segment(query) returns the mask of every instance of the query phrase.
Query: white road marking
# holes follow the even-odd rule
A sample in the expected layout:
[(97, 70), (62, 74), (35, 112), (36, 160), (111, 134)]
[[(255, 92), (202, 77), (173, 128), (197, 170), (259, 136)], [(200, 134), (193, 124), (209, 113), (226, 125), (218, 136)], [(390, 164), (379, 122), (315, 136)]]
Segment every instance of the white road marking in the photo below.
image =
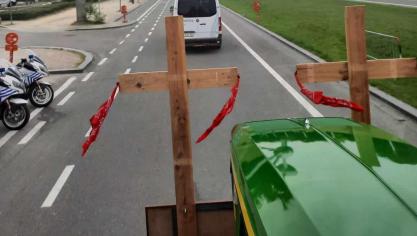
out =
[(138, 49), (138, 52), (141, 52), (142, 51), (144, 47), (143, 46), (139, 46), (141, 47)]
[(87, 75), (80, 81), (84, 82), (88, 81), (92, 76), (95, 72), (91, 72), (87, 73)]
[(280, 75), (262, 58), (249, 46), (228, 26), (224, 23), (223, 24), (225, 27), (236, 39), (258, 62), (281, 84), (303, 107), (314, 117), (323, 117), (323, 115), (314, 107), (301, 95)]
[(119, 45), (121, 45), (126, 41), (124, 40), (123, 40), (119, 42)]
[(67, 165), (64, 169), (60, 176), (53, 187), (44, 201), (41, 206), (41, 208), (51, 207), (61, 190), (67, 180), (74, 168), (74, 165)]
[(56, 97), (61, 93), (67, 88), (69, 87), (71, 83), (75, 81), (78, 78), (74, 76), (72, 77), (70, 77), (59, 89), (55, 91), (55, 96), (53, 97)]
[(138, 57), (139, 56), (136, 56), (132, 59), (132, 63), (135, 63), (137, 61)]
[(139, 26), (139, 24), (135, 25), (135, 28), (138, 28)]
[(21, 145), (28, 143), (31, 139), (46, 123), (46, 121), (39, 121), (24, 137), (20, 140), (18, 144)]
[(124, 37), (127, 38), (131, 36), (132, 35), (128, 34)]
[(156, 23), (152, 26), (156, 27), (157, 24)]
[(147, 37), (144, 41), (145, 43), (148, 42), (149, 39)]
[(100, 66), (104, 64), (107, 60), (109, 58), (106, 57), (102, 59), (98, 64), (98, 66)]
[(156, 28), (152, 27), (151, 30), (152, 31)]
[(68, 93), (57, 105), (58, 106), (63, 106), (75, 93), (75, 91), (72, 91)]
[(90, 127), (85, 135), (85, 137), (88, 137), (92, 129), (91, 126)]
[(18, 132), (15, 130), (11, 131), (8, 131), (0, 140), (0, 148), (10, 140), (10, 138), (11, 138)]
[(134, 29), (131, 29), (130, 33), (131, 31), (131, 33), (135, 32), (135, 28), (132, 28)]
[(38, 108), (34, 109), (30, 114), (30, 116), (29, 121), (30, 121), (40, 113), (43, 109), (44, 108)]
[(126, 74), (130, 73), (131, 69), (132, 68), (127, 68), (124, 73), (125, 74)]
[(117, 48), (113, 48), (109, 53), (111, 56), (117, 49)]
[(149, 31), (148, 36), (151, 36), (152, 34), (152, 32), (150, 32)]

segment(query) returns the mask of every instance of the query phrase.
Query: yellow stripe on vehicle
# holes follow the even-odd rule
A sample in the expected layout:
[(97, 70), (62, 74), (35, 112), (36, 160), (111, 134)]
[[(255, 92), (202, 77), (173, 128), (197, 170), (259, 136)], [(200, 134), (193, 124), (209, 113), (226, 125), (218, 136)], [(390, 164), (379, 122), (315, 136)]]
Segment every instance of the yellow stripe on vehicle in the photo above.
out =
[(237, 191), (236, 191), (238, 196), (239, 204), (239, 205), (241, 209), (245, 225), (248, 235), (249, 236), (255, 236), (254, 231), (250, 221), (249, 217), (244, 200), (243, 199), (242, 194), (240, 189), (239, 184), (235, 175), (234, 166), (232, 160), (232, 173), (233, 179), (235, 183), (234, 185)]

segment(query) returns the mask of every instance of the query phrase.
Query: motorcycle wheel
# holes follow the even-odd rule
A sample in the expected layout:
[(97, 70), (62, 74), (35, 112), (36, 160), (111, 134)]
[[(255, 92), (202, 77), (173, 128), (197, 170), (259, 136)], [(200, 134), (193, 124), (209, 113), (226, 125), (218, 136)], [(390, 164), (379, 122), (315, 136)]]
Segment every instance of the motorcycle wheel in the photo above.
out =
[(30, 113), (28, 108), (26, 104), (11, 104), (10, 108), (6, 107), (2, 109), (1, 113), (2, 121), (6, 128), (10, 129), (11, 130), (18, 130), (24, 127), (28, 122), (30, 117)]
[(54, 91), (50, 85), (42, 84), (38, 84), (40, 85), (33, 84), (30, 88), (28, 92), (29, 94), (29, 99), (32, 104), (36, 107), (45, 107), (49, 105), (53, 100), (54, 95)]

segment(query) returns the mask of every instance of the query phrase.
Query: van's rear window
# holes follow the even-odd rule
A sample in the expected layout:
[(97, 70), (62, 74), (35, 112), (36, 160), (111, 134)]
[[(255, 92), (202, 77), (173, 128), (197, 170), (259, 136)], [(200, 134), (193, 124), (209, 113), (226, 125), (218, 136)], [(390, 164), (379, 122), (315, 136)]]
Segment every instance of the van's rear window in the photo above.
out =
[(215, 15), (217, 11), (216, 8), (216, 4), (215, 0), (179, 0), (178, 3), (178, 15), (182, 15), (184, 17), (209, 17)]

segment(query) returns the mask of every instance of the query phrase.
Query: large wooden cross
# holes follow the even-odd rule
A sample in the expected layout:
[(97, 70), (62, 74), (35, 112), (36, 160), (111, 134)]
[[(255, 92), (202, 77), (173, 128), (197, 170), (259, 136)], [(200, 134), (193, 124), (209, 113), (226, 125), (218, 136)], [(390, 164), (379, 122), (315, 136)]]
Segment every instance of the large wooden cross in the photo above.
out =
[(222, 87), (231, 87), (238, 81), (238, 72), (237, 68), (220, 68), (187, 70), (186, 61), (183, 20), (182, 16), (165, 17), (166, 36), (168, 71), (137, 73), (119, 75), (120, 92), (128, 92), (132, 93), (150, 91), (169, 91), (170, 101), (172, 138), (174, 165), (176, 204), (177, 226), (179, 235), (188, 235), (193, 236), (197, 235), (197, 224), (194, 191), (192, 156), (188, 102), (188, 89), (196, 89)]
[(393, 59), (371, 60), (367, 60), (365, 33), (365, 10), (364, 6), (349, 6), (345, 8), (345, 24), (347, 55), (348, 61), (340, 62), (316, 63), (301, 64), (297, 65), (297, 74), (301, 82), (311, 83), (316, 82), (332, 82), (336, 81), (349, 80), (350, 94), (351, 100), (364, 108), (364, 112), (352, 111), (352, 119), (359, 122), (370, 124), (370, 119), (369, 86), (368, 79), (410, 78), (411, 77), (417, 77), (417, 67), (416, 58)]

